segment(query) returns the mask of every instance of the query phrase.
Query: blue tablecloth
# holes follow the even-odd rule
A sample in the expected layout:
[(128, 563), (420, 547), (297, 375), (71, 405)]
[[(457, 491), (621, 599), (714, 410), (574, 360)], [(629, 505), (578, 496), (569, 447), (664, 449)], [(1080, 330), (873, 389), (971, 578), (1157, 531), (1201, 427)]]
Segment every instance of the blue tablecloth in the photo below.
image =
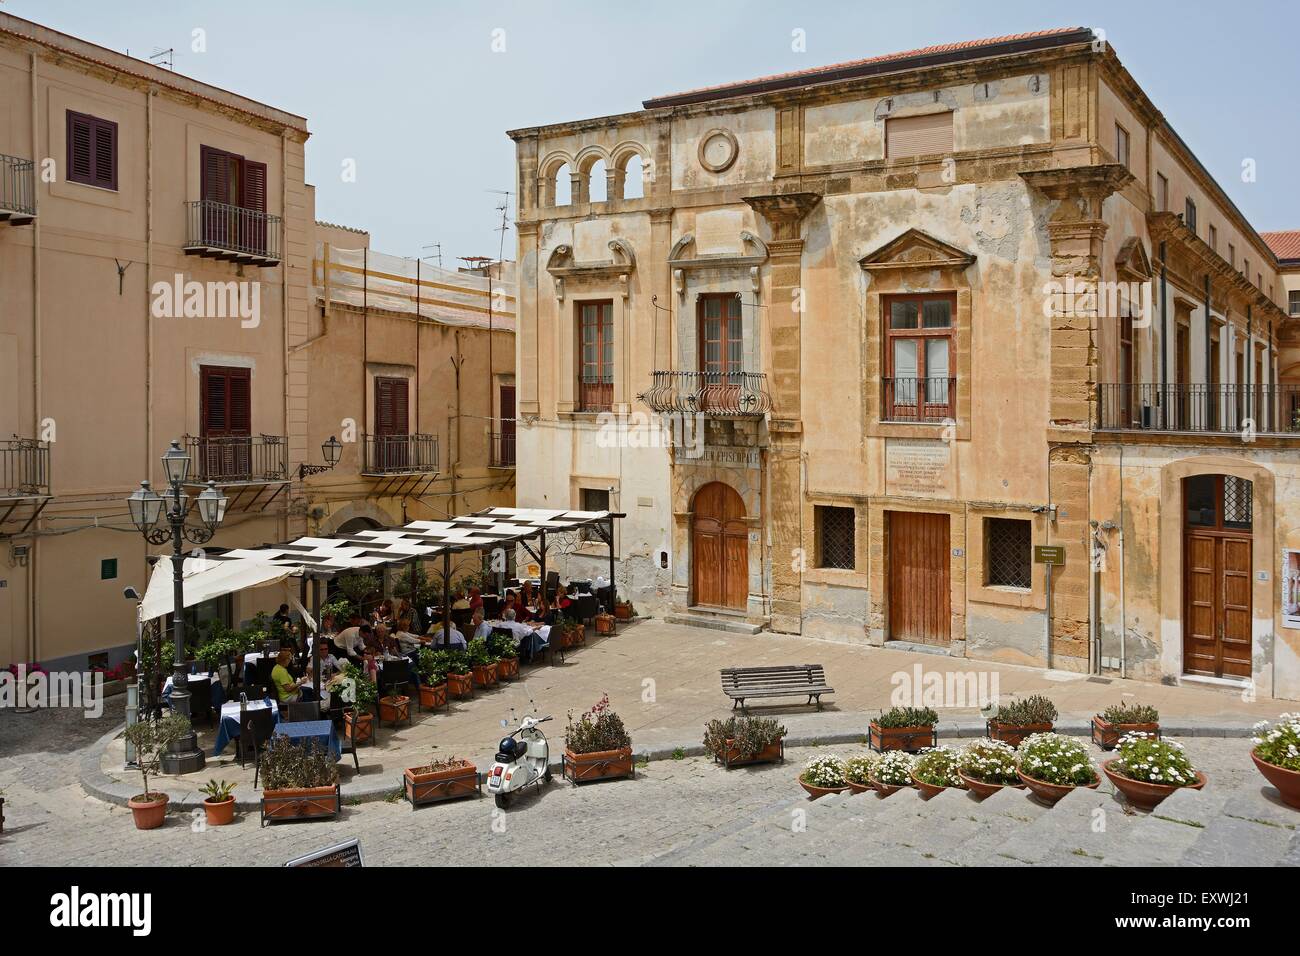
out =
[[(218, 727), (213, 756), (219, 756), (230, 742), (239, 738), (241, 729), (238, 716), (224, 713)], [(278, 724), (280, 716), (277, 708), (274, 715), (274, 720)]]
[(276, 736), (285, 736), (297, 745), (311, 740), (322, 747), (327, 747), (337, 761), (341, 755), (341, 746), (333, 724), (328, 720), (317, 720), (315, 721), (296, 721), (279, 723), (274, 732)]

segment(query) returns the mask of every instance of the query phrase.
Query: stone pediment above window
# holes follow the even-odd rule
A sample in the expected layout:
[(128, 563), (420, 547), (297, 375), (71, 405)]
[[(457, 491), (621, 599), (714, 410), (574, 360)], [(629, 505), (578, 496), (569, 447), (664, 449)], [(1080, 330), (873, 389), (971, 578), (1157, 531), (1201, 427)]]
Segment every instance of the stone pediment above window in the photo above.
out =
[(753, 290), (757, 295), (760, 289), (759, 268), (767, 261), (769, 253), (767, 245), (754, 233), (743, 229), (735, 233), (735, 251), (729, 252), (699, 254), (696, 236), (692, 233), (685, 234), (678, 239), (670, 251), (668, 264), (673, 274), (675, 287), (679, 297), (686, 297), (685, 272), (704, 269), (727, 270), (748, 270)]
[(1118, 273), (1140, 280), (1146, 280), (1151, 278), (1153, 274), (1151, 262), (1142, 242), (1138, 237), (1134, 236), (1125, 240), (1116, 257), (1115, 262)]
[(566, 279), (585, 280), (615, 280), (619, 283), (622, 296), (627, 298), (629, 277), (636, 267), (635, 254), (630, 244), (622, 238), (614, 237), (606, 244), (610, 255), (609, 259), (578, 261), (574, 259), (574, 246), (565, 243), (554, 248), (548, 259), (546, 269), (554, 280), (557, 299), (562, 301), (565, 296), (565, 283)]
[(963, 269), (977, 261), (974, 255), (918, 229), (912, 228), (860, 259), (859, 264), (866, 271), (879, 271), (913, 269), (920, 270), (942, 268)]

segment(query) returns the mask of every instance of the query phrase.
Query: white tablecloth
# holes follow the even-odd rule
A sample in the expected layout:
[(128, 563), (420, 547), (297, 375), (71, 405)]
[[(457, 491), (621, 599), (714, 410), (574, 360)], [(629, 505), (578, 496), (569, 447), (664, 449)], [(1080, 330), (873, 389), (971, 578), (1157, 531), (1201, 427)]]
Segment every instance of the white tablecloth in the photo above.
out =
[(269, 706), (273, 713), (278, 715), (278, 704), (274, 701), (267, 702), (262, 700), (251, 700), (245, 705), (241, 705), (241, 701), (231, 701), (222, 705), (221, 712), (221, 718), (232, 717), (238, 721), (241, 711), (241, 706), (245, 706), (249, 710), (263, 709)]

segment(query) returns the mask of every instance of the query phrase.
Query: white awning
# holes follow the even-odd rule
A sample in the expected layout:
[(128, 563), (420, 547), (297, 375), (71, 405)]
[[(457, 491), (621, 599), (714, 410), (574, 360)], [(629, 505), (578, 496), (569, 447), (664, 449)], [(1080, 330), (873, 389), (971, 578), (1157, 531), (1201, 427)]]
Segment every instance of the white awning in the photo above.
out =
[[(184, 607), (191, 607), (215, 598), (246, 589), (266, 586), (284, 580), (299, 569), (251, 559), (220, 561), (202, 558), (185, 558), (183, 569)], [(156, 561), (139, 614), (142, 621), (173, 614), (174, 609), (172, 560), (164, 556)]]

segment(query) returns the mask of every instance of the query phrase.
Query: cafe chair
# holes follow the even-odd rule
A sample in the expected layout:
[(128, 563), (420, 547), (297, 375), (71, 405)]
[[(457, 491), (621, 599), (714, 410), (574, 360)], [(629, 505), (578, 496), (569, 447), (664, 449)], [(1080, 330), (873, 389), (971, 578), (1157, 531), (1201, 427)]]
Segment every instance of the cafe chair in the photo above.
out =
[[(343, 730), (340, 748), (341, 754), (350, 754), (354, 762), (354, 770), (359, 773), (359, 762), (357, 746), (357, 742), (355, 738), (356, 718), (358, 711), (356, 707), (345, 707), (340, 710), (352, 712), (354, 720), (350, 723), (343, 721)], [(372, 743), (374, 738), (372, 734)]]
[(240, 720), (241, 733), (238, 739), (238, 753), (242, 769), (249, 753), (252, 753), (255, 763), (255, 775), (254, 788), (257, 788), (260, 771), (260, 755), (274, 732), (275, 716), (270, 708), (258, 708), (250, 710), (241, 709)]
[(545, 593), (548, 604), (554, 601), (555, 594), (560, 583), (560, 577), (558, 572), (548, 570), (545, 583)]
[(320, 701), (297, 701), (286, 703), (286, 720), (292, 722), (321, 720)]
[(210, 678), (200, 681), (191, 681), (188, 685), (190, 696), (190, 712), (192, 722), (202, 718), (205, 723), (211, 723), (213, 718), (212, 685)]

